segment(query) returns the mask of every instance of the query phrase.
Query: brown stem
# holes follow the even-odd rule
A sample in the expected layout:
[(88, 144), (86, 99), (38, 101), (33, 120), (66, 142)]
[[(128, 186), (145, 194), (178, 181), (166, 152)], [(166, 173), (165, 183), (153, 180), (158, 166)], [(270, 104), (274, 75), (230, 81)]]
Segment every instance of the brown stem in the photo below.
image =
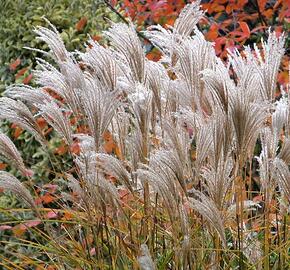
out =
[(264, 236), (264, 251), (265, 255), (264, 260), (264, 268), (265, 270), (269, 270), (269, 238), (270, 234), (269, 227), (269, 206), (270, 208), (269, 199), (269, 192), (268, 188), (266, 188), (265, 192), (264, 205), (265, 203), (264, 216), (264, 225), (265, 229)]

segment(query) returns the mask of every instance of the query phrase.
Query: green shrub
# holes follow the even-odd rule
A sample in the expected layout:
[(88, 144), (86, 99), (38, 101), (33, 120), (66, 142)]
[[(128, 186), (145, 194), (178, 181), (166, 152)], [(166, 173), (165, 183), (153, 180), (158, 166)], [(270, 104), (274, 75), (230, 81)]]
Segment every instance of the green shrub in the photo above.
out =
[[(92, 36), (97, 36), (107, 25), (105, 18), (113, 19), (111, 14), (102, 1), (84, 0), (36, 0), (32, 1), (28, 0), (0, 0), (0, 76), (1, 80), (0, 87), (0, 93), (4, 90), (6, 86), (14, 82), (21, 83), (23, 79), (29, 75), (31, 68), (34, 68), (35, 58), (41, 56), (38, 52), (25, 49), (22, 47), (31, 47), (42, 50), (47, 50), (46, 46), (36, 40), (33, 32), (33, 28), (38, 25), (47, 26), (47, 22), (43, 19), (43, 16), (56, 26), (69, 50), (80, 50), (85, 49), (83, 45), (88, 38), (88, 34)], [(9, 65), (14, 62), (16, 66), (10, 70)], [(21, 75), (20, 70), (27, 67), (28, 69)], [(18, 58), (20, 59), (20, 64), (15, 63)], [(18, 73), (17, 79), (15, 81), (15, 75)]]
[[(0, 0), (0, 79), (0, 93), (4, 91), (8, 85), (15, 83), (25, 83), (33, 84), (32, 75), (32, 69), (36, 69), (36, 58), (42, 56), (37, 50), (48, 50), (47, 45), (37, 40), (33, 30), (36, 25), (49, 26), (47, 20), (51, 22), (58, 30), (67, 47), (70, 51), (79, 50), (83, 51), (88, 37), (98, 38), (101, 31), (109, 26), (107, 19), (114, 20), (113, 14), (109, 11), (102, 1), (86, 0), (37, 0), (33, 1), (27, 0), (20, 1)], [(21, 132), (16, 136), (17, 130), (4, 122), (1, 126), (2, 131), (11, 136), (23, 154), (29, 165), (34, 164), (35, 177), (45, 182), (50, 178), (50, 172), (52, 168), (49, 164), (49, 158), (47, 153), (41, 150), (31, 135), (26, 132)], [(55, 151), (61, 144), (61, 141), (56, 139), (52, 133), (49, 137), (51, 152)], [(57, 163), (67, 164), (70, 160), (63, 154)], [(27, 46), (36, 50), (23, 49)]]

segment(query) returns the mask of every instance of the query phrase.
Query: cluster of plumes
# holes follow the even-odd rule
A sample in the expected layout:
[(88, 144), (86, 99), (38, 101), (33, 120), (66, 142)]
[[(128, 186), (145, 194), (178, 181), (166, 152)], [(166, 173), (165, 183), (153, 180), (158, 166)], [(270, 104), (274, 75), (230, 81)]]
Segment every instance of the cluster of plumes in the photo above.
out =
[[(67, 51), (56, 29), (38, 27), (35, 31), (39, 39), (45, 41), (50, 49), (49, 54), (57, 64), (57, 68), (39, 58), (39, 69), (34, 73), (39, 87), (34, 89), (26, 86), (15, 86), (6, 91), (7, 97), (0, 98), (0, 118), (16, 123), (33, 134), (44, 147), (44, 136), (37, 124), (36, 117), (42, 115), (69, 147), (77, 138), (81, 149), (79, 156), (72, 153), (77, 175), (66, 175), (69, 185), (79, 197), (78, 204), (92, 215), (108, 206), (115, 219), (124, 214), (117, 189), (125, 188), (136, 197), (143, 196), (149, 186), (149, 196), (147, 211), (156, 207), (155, 197), (158, 193), (158, 210), (168, 214), (171, 225), (171, 236), (175, 238), (176, 248), (190, 253), (193, 236), (191, 230), (192, 215), (201, 216), (209, 231), (216, 232), (223, 246), (227, 247), (225, 228), (230, 228), (237, 238), (236, 228), (232, 225), (239, 202), (234, 188), (236, 179), (240, 178), (246, 164), (258, 159), (261, 191), (269, 201), (277, 189), (285, 206), (290, 200), (290, 147), (290, 102), (287, 94), (276, 100), (276, 79), (281, 59), (284, 53), (284, 36), (277, 37), (275, 32), (269, 32), (268, 42), (263, 42), (261, 49), (247, 47), (241, 52), (236, 50), (229, 52), (229, 60), (226, 65), (216, 56), (212, 43), (206, 41), (196, 25), (203, 15), (199, 8), (200, 1), (196, 1), (185, 8), (172, 28), (166, 29), (160, 26), (151, 27), (144, 33), (163, 53), (162, 59), (157, 63), (147, 60), (133, 25), (115, 24), (105, 33), (111, 43), (111, 47), (104, 47), (90, 40), (85, 53), (71, 53)], [(20, 169), (24, 170), (23, 162), (10, 140), (1, 134), (0, 151)], [(103, 132), (110, 132), (119, 148), (119, 155), (105, 153), (103, 146)], [(76, 134), (76, 124), (71, 124), (70, 117), (75, 117), (88, 128), (88, 134)], [(261, 151), (256, 158), (253, 152), (258, 139), (261, 144)], [(54, 99), (46, 93), (47, 88), (51, 89), (62, 99)], [(3, 185), (5, 175), (1, 175), (1, 185), (15, 191), (15, 185)], [(28, 201), (32, 200), (26, 192), (22, 196)], [(114, 183), (108, 180), (108, 175), (117, 179)], [(29, 108), (39, 111), (34, 116)], [(241, 205), (252, 205), (248, 200)]]

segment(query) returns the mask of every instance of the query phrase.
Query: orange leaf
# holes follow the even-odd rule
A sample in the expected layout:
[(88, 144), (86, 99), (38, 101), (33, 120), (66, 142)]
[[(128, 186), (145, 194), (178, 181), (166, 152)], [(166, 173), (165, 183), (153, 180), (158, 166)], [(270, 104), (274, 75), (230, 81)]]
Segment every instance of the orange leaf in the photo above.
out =
[(80, 154), (80, 147), (79, 142), (75, 142), (77, 141), (73, 142), (73, 143), (70, 148), (70, 151), (75, 154), (78, 155)]
[(85, 26), (86, 26), (87, 22), (87, 18), (86, 17), (82, 17), (84, 18), (81, 18), (75, 26), (75, 27), (77, 31), (82, 31)]
[(146, 54), (147, 59), (151, 60), (152, 61), (156, 61), (156, 62), (160, 60), (161, 56), (161, 52), (156, 50), (152, 50)]
[(63, 155), (68, 151), (66, 150), (68, 150), (65, 144), (62, 144), (62, 145), (56, 148), (54, 152), (56, 153), (54, 154)]
[(36, 226), (40, 224), (42, 222), (39, 220), (32, 220), (30, 221), (29, 221), (24, 224), (19, 224), (13, 227), (12, 230), (15, 236), (19, 237), (19, 236), (23, 235), (24, 232), (29, 228), (35, 227)]
[(236, 5), (237, 9), (243, 9), (246, 4), (248, 1), (249, 0), (238, 0)]
[(219, 26), (216, 24), (212, 24), (210, 27), (210, 28), (207, 34), (206, 35), (206, 39), (211, 40), (209, 41), (213, 41), (219, 36), (218, 29), (219, 31)]
[(51, 196), (53, 195), (47, 194), (45, 195), (44, 195), (40, 197), (45, 204), (47, 204), (54, 201), (55, 199), (55, 197)]
[[(275, 12), (271, 9), (267, 9), (267, 10), (263, 12), (263, 14), (267, 19), (271, 19), (272, 15), (273, 17), (273, 12)], [(282, 13), (282, 11), (279, 15), (279, 19), (280, 17), (280, 16)]]
[(107, 130), (103, 133), (103, 139), (107, 142), (111, 140), (112, 140), (112, 136), (110, 132)]
[(73, 218), (73, 214), (70, 212), (67, 211), (63, 214), (65, 215), (61, 218), (64, 220), (71, 220)]
[(40, 117), (36, 119), (36, 121), (40, 128), (43, 129), (47, 126), (47, 122), (46, 121), (43, 117)]
[(21, 127), (17, 126), (16, 126), (13, 132), (13, 136), (15, 140), (16, 139), (23, 133), (23, 129)]
[(12, 230), (13, 232), (16, 237), (18, 237), (22, 236), (27, 229), (27, 227), (23, 224), (19, 224), (15, 226), (12, 228)]
[(92, 36), (92, 38), (93, 40), (98, 42), (99, 41), (103, 38), (102, 37), (101, 35), (96, 35)]
[(7, 164), (3, 163), (0, 162), (0, 170), (4, 170), (7, 166)]
[(233, 11), (233, 8), (231, 4), (228, 4), (226, 7), (226, 13), (229, 14)]
[(170, 17), (169, 17), (166, 22), (167, 25), (173, 26), (176, 19), (176, 17), (172, 17), (174, 16)]
[(265, 6), (267, 2), (267, 0), (257, 0), (258, 5), (261, 13), (262, 12), (265, 10)]
[(112, 140), (110, 140), (106, 142), (103, 147), (104, 147), (105, 152), (108, 153), (113, 153), (114, 150), (116, 146), (115, 142)]
[(244, 36), (248, 38), (250, 35), (250, 30), (246, 22), (239, 22), (242, 32), (243, 30)]
[(115, 153), (117, 157), (121, 160), (125, 159), (124, 158), (121, 151), (120, 147), (118, 145), (117, 144), (115, 148)]
[(278, 78), (277, 79), (280, 84), (285, 84), (289, 83), (289, 76), (287, 71), (282, 71), (284, 72), (280, 72), (278, 75)]

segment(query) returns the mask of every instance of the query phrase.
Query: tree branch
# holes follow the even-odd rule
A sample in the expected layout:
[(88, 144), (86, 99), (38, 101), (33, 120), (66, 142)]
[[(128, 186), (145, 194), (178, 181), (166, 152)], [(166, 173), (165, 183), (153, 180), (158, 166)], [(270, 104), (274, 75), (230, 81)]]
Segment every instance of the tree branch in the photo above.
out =
[[(129, 23), (123, 15), (114, 7), (112, 5), (108, 0), (103, 0), (103, 1), (107, 7), (111, 9), (111, 11), (115, 13), (121, 20), (122, 21), (126, 24), (129, 25)], [(136, 29), (135, 30), (138, 36), (150, 43), (153, 47), (155, 47), (153, 43), (142, 33), (140, 32)]]

